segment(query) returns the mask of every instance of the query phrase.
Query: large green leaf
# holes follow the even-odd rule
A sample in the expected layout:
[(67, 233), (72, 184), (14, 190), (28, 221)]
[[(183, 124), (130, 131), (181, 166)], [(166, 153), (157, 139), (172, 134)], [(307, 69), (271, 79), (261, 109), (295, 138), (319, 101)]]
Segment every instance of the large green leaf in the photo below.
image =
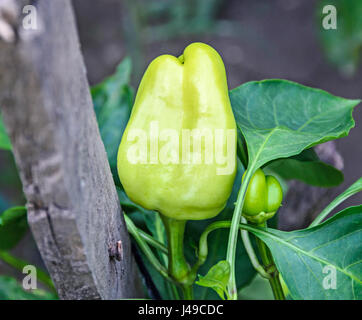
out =
[[(358, 0), (321, 0), (317, 6), (318, 14), (318, 24), (320, 27), (320, 36), (324, 51), (329, 61), (338, 67), (342, 73), (349, 75), (353, 74), (357, 69), (361, 57), (362, 39), (362, 1)], [(323, 14), (323, 7), (327, 5), (334, 5), (337, 12), (337, 29), (324, 29), (322, 22), (327, 15), (328, 14)]]
[[(284, 232), (272, 229), (266, 229), (250, 227), (250, 231), (265, 242), (271, 251), (275, 262), (288, 288), (293, 299), (309, 299), (313, 300), (324, 299), (362, 299), (362, 249), (361, 245), (362, 237), (362, 205), (343, 210), (322, 224), (311, 228), (290, 232)], [(333, 287), (333, 278), (335, 271), (335, 287)]]
[(98, 123), (102, 140), (105, 146), (107, 153), (109, 162), (114, 179), (117, 185), (120, 185), (117, 170), (117, 153), (119, 144), (130, 115), (133, 99), (133, 91), (128, 84), (131, 70), (131, 64), (130, 59), (126, 58), (118, 66), (115, 74), (106, 79), (101, 83), (93, 87), (91, 91)]
[(342, 183), (344, 179), (343, 173), (339, 170), (330, 165), (320, 161), (318, 157), (312, 149), (306, 149), (301, 154), (287, 158), (274, 160), (266, 166), (272, 170), (285, 180), (295, 179), (310, 185), (322, 187), (331, 187), (336, 186)]
[(7, 134), (4, 124), (2, 120), (1, 113), (0, 116), (0, 149), (11, 150), (11, 145), (10, 140)]
[(314, 145), (327, 141), (345, 136), (354, 125), (352, 110), (361, 100), (350, 100), (334, 96), (324, 91), (307, 87), (285, 80), (265, 80), (246, 83), (237, 88), (230, 91), (230, 97), (237, 125), (245, 137), (248, 149), (249, 167), (257, 168), (270, 161), (275, 159), (293, 156)]
[(14, 247), (21, 239), (24, 235), (28, 227), (27, 220), (27, 212), (25, 207), (13, 207), (3, 212), (0, 216), (0, 250), (8, 250)]
[(5, 276), (0, 276), (0, 300), (54, 300), (58, 299), (56, 295), (40, 289), (36, 289), (29, 291), (25, 291), (19, 283), (13, 278)]

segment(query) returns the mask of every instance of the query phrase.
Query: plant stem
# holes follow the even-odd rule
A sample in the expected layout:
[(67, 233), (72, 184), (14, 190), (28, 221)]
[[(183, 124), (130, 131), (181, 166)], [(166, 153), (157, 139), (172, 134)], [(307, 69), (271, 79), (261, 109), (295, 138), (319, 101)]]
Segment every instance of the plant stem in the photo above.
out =
[[(279, 273), (275, 265), (270, 251), (263, 241), (256, 237), (256, 240), (259, 251), (261, 258), (263, 264), (265, 269), (270, 276), (269, 281), (270, 284), (273, 292), (274, 298), (277, 300), (285, 300), (285, 298), (279, 277)], [(259, 227), (266, 227), (266, 222), (262, 223), (264, 224), (259, 225)]]
[[(270, 279), (271, 277), (264, 269), (262, 265), (259, 262), (252, 245), (249, 236), (249, 232), (241, 229), (240, 231), (242, 240), (246, 251), (252, 264), (254, 268), (263, 278)], [(242, 216), (241, 221), (241, 222), (246, 224), (247, 223), (246, 219)]]
[(181, 298), (178, 290), (175, 284), (170, 282), (168, 282), (168, 284), (171, 290), (173, 296), (175, 300), (181, 300)]
[[(230, 228), (232, 222), (228, 221), (218, 221), (209, 225), (203, 232), (200, 238), (199, 242), (198, 259), (194, 265), (193, 265), (191, 273), (195, 274), (199, 268), (206, 260), (208, 253), (208, 248), (207, 239), (209, 234), (213, 231), (222, 228)], [(244, 225), (240, 225), (240, 229), (242, 236), (247, 235), (247, 239), (243, 238), (244, 245), (253, 266), (260, 275), (265, 278), (270, 279), (270, 275), (265, 271), (263, 267), (259, 262), (251, 243), (247, 231), (243, 229)], [(245, 223), (245, 219), (243, 217), (241, 222)]]
[(182, 286), (182, 290), (184, 299), (187, 300), (193, 300), (193, 290), (192, 285), (190, 286)]
[[(8, 252), (6, 251), (0, 251), (0, 259), (9, 265), (13, 267), (21, 272), (23, 272), (23, 268), (30, 264), (27, 262), (22, 260), (15, 257)], [(36, 269), (37, 279), (38, 279), (49, 288), (53, 291), (51, 292), (56, 292), (54, 285), (49, 275), (45, 272), (37, 268)]]
[(161, 251), (162, 253), (167, 255), (168, 253), (168, 249), (159, 241), (155, 239), (150, 235), (142, 230), (136, 227), (137, 229), (137, 231), (142, 239), (155, 248)]
[(178, 282), (182, 281), (188, 274), (189, 268), (185, 259), (183, 251), (183, 242), (186, 220), (178, 220), (166, 217), (162, 215), (161, 218), (164, 223), (166, 231), (168, 243), (169, 259), (168, 266), (169, 274)]
[(237, 300), (237, 293), (235, 273), (235, 262), (236, 248), (238, 235), (239, 225), (241, 217), (243, 204), (248, 184), (251, 177), (254, 172), (254, 167), (251, 167), (246, 170), (245, 174), (244, 179), (240, 188), (236, 204), (233, 215), (228, 241), (227, 256), (226, 258), (230, 265), (230, 279), (228, 287), (229, 295), (233, 300)]
[(159, 261), (155, 256), (152, 251), (148, 245), (140, 235), (139, 235), (137, 227), (136, 227), (131, 219), (125, 214), (124, 215), (124, 216), (129, 233), (132, 235), (142, 251), (144, 253), (148, 260), (157, 271), (164, 277), (168, 280), (172, 282), (173, 281), (169, 276), (167, 271), (165, 268)]
[(323, 210), (322, 211), (309, 226), (308, 228), (310, 228), (319, 224), (323, 221), (332, 210), (345, 200), (351, 196), (361, 191), (362, 189), (362, 178), (359, 178), (356, 182), (351, 185), (348, 189), (338, 196)]
[(194, 281), (194, 277), (190, 273), (190, 268), (185, 259), (183, 249), (184, 232), (187, 220), (178, 220), (174, 219), (161, 215), (161, 218), (164, 224), (166, 230), (168, 246), (169, 257), (168, 262), (168, 272), (171, 277), (181, 286), (183, 293), (185, 299), (192, 299), (192, 286)]
[[(163, 249), (159, 253), (160, 258), (166, 268), (168, 268), (168, 250), (164, 244), (166, 243), (166, 239), (164, 234), (163, 223), (159, 213), (157, 215), (155, 221), (155, 228), (156, 232), (155, 232), (157, 240), (161, 244)], [(165, 284), (168, 292), (170, 296), (171, 297), (175, 300), (180, 300), (180, 295), (178, 290), (175, 284), (168, 281)]]
[[(285, 299), (281, 284), (279, 278), (279, 274), (274, 263), (271, 253), (263, 241), (262, 241), (256, 236), (256, 240), (261, 257), (264, 268), (263, 274), (269, 274), (265, 277), (267, 277), (270, 283), (275, 299), (279, 300), (283, 300)], [(208, 226), (203, 233), (200, 238), (199, 249), (199, 258), (193, 267), (193, 270), (201, 266), (206, 259), (207, 255), (207, 237), (210, 232), (219, 228), (228, 228), (232, 226), (232, 222), (228, 221), (218, 221)], [(247, 231), (252, 230), (253, 227), (243, 223), (237, 226), (243, 231)], [(262, 227), (266, 227), (266, 223), (259, 226)], [(257, 264), (260, 266), (259, 262), (256, 260)], [(253, 250), (253, 254), (256, 258), (254, 251)], [(235, 299), (235, 296), (230, 298)]]

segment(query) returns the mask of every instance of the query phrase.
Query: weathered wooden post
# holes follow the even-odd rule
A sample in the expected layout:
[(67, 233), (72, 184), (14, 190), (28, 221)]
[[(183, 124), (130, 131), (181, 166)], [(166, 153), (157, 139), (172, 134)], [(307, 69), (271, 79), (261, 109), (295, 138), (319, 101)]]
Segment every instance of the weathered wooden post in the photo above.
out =
[[(132, 257), (130, 243), (103, 144), (101, 140), (94, 112), (70, 0), (40, 1), (0, 0), (0, 105), (4, 122), (10, 136), (16, 161), (27, 199), (28, 221), (41, 254), (55, 284), (60, 298), (67, 299), (114, 299), (140, 296), (137, 268)], [(37, 29), (24, 30), (22, 9), (29, 4), (35, 6)], [(119, 246), (119, 255), (117, 259), (108, 252), (116, 250), (117, 242)]]

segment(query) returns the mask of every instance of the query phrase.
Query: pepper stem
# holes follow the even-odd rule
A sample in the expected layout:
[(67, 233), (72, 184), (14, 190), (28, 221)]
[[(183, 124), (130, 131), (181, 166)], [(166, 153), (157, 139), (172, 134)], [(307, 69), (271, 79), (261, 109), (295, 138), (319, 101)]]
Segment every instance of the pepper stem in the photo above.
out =
[(184, 256), (183, 247), (184, 233), (187, 220), (178, 220), (167, 217), (161, 214), (160, 215), (166, 230), (169, 257), (168, 268), (168, 272), (171, 277), (180, 285), (184, 294), (184, 299), (192, 299), (192, 289), (193, 279), (190, 279), (189, 275), (190, 273), (190, 267), (187, 262)]
[[(266, 270), (270, 275), (271, 276), (269, 280), (270, 285), (272, 289), (274, 297), (277, 300), (285, 300), (285, 298), (279, 277), (279, 273), (274, 263), (272, 255), (270, 251), (263, 241), (257, 237), (256, 238), (256, 242), (258, 247), (262, 262)], [(266, 228), (266, 222), (264, 222), (256, 226), (262, 227)]]

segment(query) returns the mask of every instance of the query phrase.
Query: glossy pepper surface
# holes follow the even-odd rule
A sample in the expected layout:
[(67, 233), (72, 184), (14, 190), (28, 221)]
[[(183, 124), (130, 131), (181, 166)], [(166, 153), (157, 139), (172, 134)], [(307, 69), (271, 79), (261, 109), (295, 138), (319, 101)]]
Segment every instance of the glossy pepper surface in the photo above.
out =
[(259, 223), (264, 221), (272, 217), (278, 209), (280, 207), (283, 196), (282, 189), (280, 184), (278, 180), (274, 177), (270, 175), (265, 176), (264, 172), (258, 168), (251, 178), (246, 192), (244, 201), (243, 210), (243, 215), (250, 221)]
[[(155, 210), (168, 217), (181, 220), (196, 220), (214, 217), (224, 208), (231, 192), (236, 171), (236, 126), (229, 99), (225, 68), (219, 54), (211, 47), (202, 43), (193, 43), (188, 46), (179, 58), (169, 55), (161, 55), (150, 63), (139, 86), (131, 115), (119, 147), (117, 163), (120, 180), (127, 194), (131, 200), (147, 209)], [(215, 137), (221, 132), (225, 135), (220, 138)], [(147, 142), (143, 145), (140, 141), (146, 138)]]

